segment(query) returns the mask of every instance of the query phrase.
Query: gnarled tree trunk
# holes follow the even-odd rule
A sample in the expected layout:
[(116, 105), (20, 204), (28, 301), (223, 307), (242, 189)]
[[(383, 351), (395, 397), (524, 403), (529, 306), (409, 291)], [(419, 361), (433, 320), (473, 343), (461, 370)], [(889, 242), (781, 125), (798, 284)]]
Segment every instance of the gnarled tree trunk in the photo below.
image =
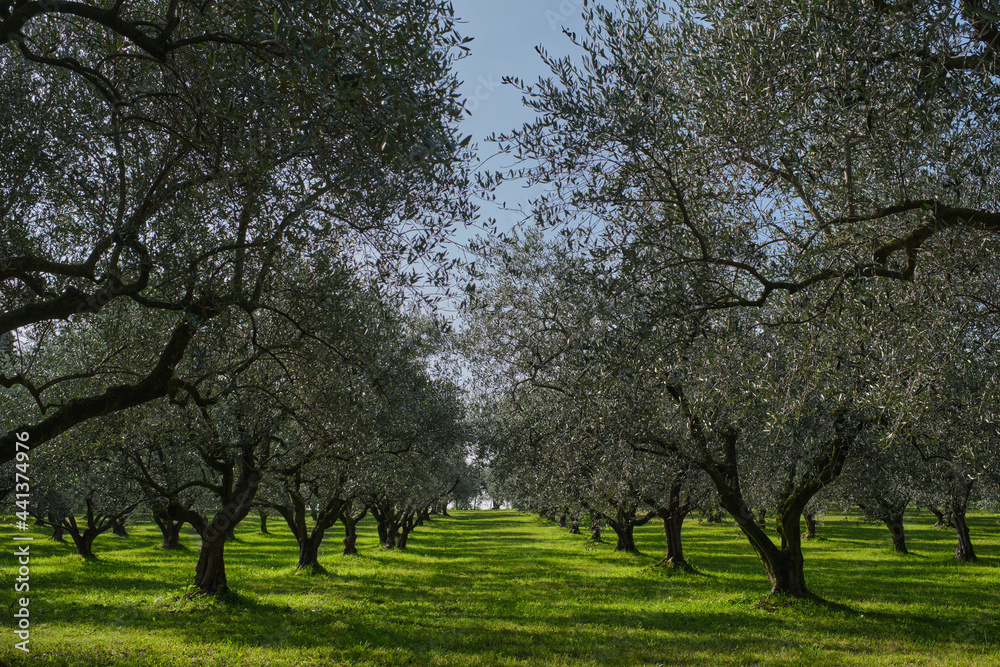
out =
[(111, 529), (113, 534), (119, 537), (128, 538), (129, 536), (125, 525), (126, 521), (126, 516), (112, 521), (112, 525)]
[[(837, 432), (829, 444), (829, 450), (814, 459), (813, 467), (796, 478), (791, 470), (778, 496), (775, 511), (776, 528), (781, 539), (780, 548), (773, 543), (747, 505), (741, 489), (737, 450), (738, 431), (729, 427), (718, 433), (723, 452), (723, 458), (704, 468), (716, 487), (722, 505), (733, 517), (757, 554), (764, 568), (772, 587), (771, 593), (803, 598), (810, 596), (804, 577), (804, 560), (801, 548), (800, 516), (811, 498), (821, 489), (839, 477), (853, 444), (855, 436), (848, 427), (841, 430), (839, 423)], [(705, 438), (700, 421), (688, 427), (696, 437)]]
[[(52, 539), (58, 542), (65, 543), (65, 539), (64, 534), (65, 530), (59, 519), (51, 512), (48, 515), (48, 525), (52, 526), (53, 533), (52, 534)], [(45, 522), (39, 521), (39, 525), (45, 525)]]
[(614, 519), (605, 516), (608, 524), (616, 534), (617, 538), (615, 550), (632, 553), (639, 553), (634, 541), (634, 527), (644, 525), (656, 514), (650, 513), (640, 519), (636, 519), (637, 504), (632, 505), (616, 507), (616, 513)]
[(75, 525), (72, 527), (67, 527), (66, 531), (70, 536), (78, 552), (84, 559), (91, 560), (96, 560), (97, 558), (92, 549), (94, 541), (98, 535), (107, 530), (108, 526), (100, 530), (93, 528), (86, 528), (81, 532)]
[(602, 528), (600, 520), (592, 512), (590, 516), (591, 530), (591, 542), (598, 543), (602, 542)]
[(666, 557), (663, 563), (671, 568), (689, 571), (693, 571), (692, 567), (686, 560), (683, 553), (682, 530), (685, 513), (672, 513), (660, 514), (664, 527), (666, 547)]
[(634, 540), (634, 528), (632, 524), (627, 522), (620, 524), (616, 527), (615, 522), (609, 522), (609, 524), (615, 532), (617, 539), (614, 551), (619, 551), (633, 553), (639, 553)]
[(152, 506), (152, 515), (154, 522), (161, 531), (162, 539), (161, 549), (176, 549), (180, 548), (179, 536), (181, 529), (184, 524), (183, 520), (174, 520), (170, 515), (166, 506), (157, 504)]
[(814, 539), (816, 536), (816, 528), (815, 513), (807, 512), (802, 515), (806, 525), (806, 530), (802, 537), (805, 539)]
[(893, 548), (894, 552), (902, 554), (908, 554), (908, 551), (902, 513), (886, 518), (884, 521), (891, 535), (893, 543)]
[(202, 544), (196, 568), (194, 584), (202, 594), (211, 595), (224, 594), (229, 591), (225, 568), (224, 549), (228, 536), (229, 530), (213, 531), (210, 527), (202, 536)]
[(954, 559), (963, 562), (978, 562), (970, 537), (970, 533), (966, 518), (966, 514), (969, 496), (973, 486), (973, 482), (964, 483), (958, 493), (952, 495), (950, 508), (957, 538), (957, 544)]
[(318, 554), (325, 532), (322, 530), (314, 530), (313, 532), (299, 541), (299, 555), (296, 568), (301, 569), (309, 568), (313, 573), (320, 574), (326, 571), (324, 567), (319, 563)]
[(356, 546), (357, 538), (357, 525), (367, 514), (367, 508), (363, 509), (359, 515), (355, 517), (351, 512), (349, 507), (342, 511), (341, 520), (345, 528), (344, 548), (343, 555), (353, 555), (358, 553)]
[(262, 509), (259, 510), (260, 528), (260, 533), (266, 535), (270, 534), (268, 529), (267, 522), (268, 516), (266, 512)]

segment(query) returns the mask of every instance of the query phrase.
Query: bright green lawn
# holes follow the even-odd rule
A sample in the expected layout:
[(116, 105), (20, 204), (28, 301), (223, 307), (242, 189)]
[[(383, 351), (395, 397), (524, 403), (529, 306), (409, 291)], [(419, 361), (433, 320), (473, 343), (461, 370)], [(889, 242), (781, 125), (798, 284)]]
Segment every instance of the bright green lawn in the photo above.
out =
[[(237, 533), (241, 541), (227, 546), (229, 583), (242, 594), (236, 602), (187, 601), (179, 594), (192, 577), (198, 544), (193, 533), (184, 538), (190, 550), (166, 553), (156, 548), (159, 534), (151, 523), (132, 526), (129, 540), (102, 535), (95, 544), (100, 562), (83, 563), (70, 546), (39, 538), (32, 546), (30, 655), (12, 649), (11, 611), (1, 611), (4, 639), (0, 646), (0, 660), (19, 665), (611, 665), (1000, 665), (1000, 530), (993, 516), (973, 517), (973, 539), (983, 562), (971, 566), (952, 563), (953, 534), (932, 529), (930, 517), (914, 513), (908, 526), (913, 556), (893, 555), (886, 529), (847, 517), (828, 518), (819, 530), (822, 539), (806, 544), (807, 580), (815, 593), (847, 609), (811, 603), (762, 603), (768, 587), (761, 568), (735, 526), (688, 523), (685, 529), (687, 555), (701, 575), (676, 574), (651, 566), (662, 554), (662, 540), (654, 523), (641, 529), (637, 537), (644, 556), (614, 554), (611, 543), (597, 546), (537, 518), (508, 511), (459, 512), (417, 530), (405, 552), (378, 551), (372, 523), (359, 533), (360, 556), (341, 558), (339, 529), (328, 541), (326, 577), (295, 574), (295, 544), (285, 527), (272, 520), (273, 536), (259, 536), (249, 521)], [(13, 598), (10, 518), (2, 529), (3, 610)]]

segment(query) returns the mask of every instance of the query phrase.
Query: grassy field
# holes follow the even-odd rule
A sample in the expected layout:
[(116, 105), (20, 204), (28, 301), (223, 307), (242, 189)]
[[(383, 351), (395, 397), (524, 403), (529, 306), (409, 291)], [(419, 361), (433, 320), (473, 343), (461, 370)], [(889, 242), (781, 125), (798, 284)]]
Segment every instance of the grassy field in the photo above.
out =
[(159, 536), (153, 524), (136, 524), (129, 539), (101, 536), (95, 544), (99, 562), (83, 562), (69, 546), (38, 537), (32, 546), (30, 655), (14, 650), (11, 636), (14, 560), (9, 519), (2, 529), (4, 588), (0, 661), (18, 665), (676, 665), (1000, 665), (1000, 531), (994, 516), (972, 517), (973, 535), (982, 563), (970, 565), (952, 563), (953, 534), (932, 529), (930, 517), (914, 513), (908, 525), (912, 556), (893, 555), (886, 529), (847, 517), (828, 517), (819, 530), (821, 538), (806, 544), (807, 580), (814, 592), (841, 606), (766, 601), (767, 579), (734, 525), (686, 525), (686, 554), (701, 574), (678, 574), (652, 566), (662, 554), (662, 538), (652, 523), (636, 533), (641, 556), (614, 554), (611, 544), (594, 545), (536, 517), (509, 511), (479, 511), (435, 520), (415, 533), (406, 552), (380, 552), (370, 522), (359, 533), (359, 556), (339, 556), (340, 533), (332, 535), (323, 561), (330, 573), (319, 577), (295, 573), (295, 543), (285, 527), (272, 520), (273, 536), (260, 536), (249, 522), (236, 532), (240, 540), (227, 547), (229, 580), (240, 596), (230, 601), (189, 601), (181, 594), (193, 575), (198, 537), (186, 533), (187, 551), (164, 552), (156, 548)]

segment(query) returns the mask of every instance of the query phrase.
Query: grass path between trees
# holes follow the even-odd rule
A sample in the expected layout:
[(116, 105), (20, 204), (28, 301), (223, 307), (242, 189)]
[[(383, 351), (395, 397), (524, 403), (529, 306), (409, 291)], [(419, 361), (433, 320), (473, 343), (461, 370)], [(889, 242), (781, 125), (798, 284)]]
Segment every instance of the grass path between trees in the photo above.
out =
[(329, 535), (320, 558), (330, 573), (318, 576), (295, 573), (295, 542), (285, 526), (271, 520), (272, 535), (259, 535), (249, 521), (237, 530), (238, 541), (227, 546), (227, 573), (238, 598), (226, 602), (183, 598), (183, 588), (192, 580), (198, 536), (185, 532), (186, 550), (162, 552), (155, 525), (137, 522), (126, 539), (103, 535), (94, 543), (99, 562), (83, 562), (69, 545), (58, 544), (38, 533), (31, 547), (31, 653), (13, 649), (13, 574), (16, 568), (10, 519), (3, 522), (2, 662), (12, 665), (254, 666), (303, 665), (779, 665), (1000, 665), (1000, 528), (994, 515), (973, 515), (971, 522), (980, 564), (953, 563), (954, 535), (948, 530), (934, 530), (930, 515), (914, 512), (907, 521), (912, 555), (893, 555), (887, 529), (850, 517), (828, 517), (819, 528), (820, 539), (805, 544), (807, 581), (813, 591), (838, 606), (767, 600), (764, 572), (734, 525), (685, 524), (686, 554), (700, 574), (675, 573), (653, 566), (663, 553), (661, 533), (653, 522), (636, 531), (641, 556), (613, 553), (613, 543), (595, 545), (537, 517), (509, 511), (470, 511), (436, 519), (416, 531), (404, 553), (378, 550), (373, 525), (366, 521), (359, 532), (359, 556), (340, 557), (340, 530)]

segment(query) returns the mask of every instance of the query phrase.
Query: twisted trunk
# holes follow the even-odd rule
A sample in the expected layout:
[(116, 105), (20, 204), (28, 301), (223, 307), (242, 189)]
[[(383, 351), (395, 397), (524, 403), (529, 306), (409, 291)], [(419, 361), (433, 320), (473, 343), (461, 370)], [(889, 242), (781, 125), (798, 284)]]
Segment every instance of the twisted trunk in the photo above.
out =
[(168, 507), (171, 519), (188, 522), (200, 534), (202, 542), (195, 574), (194, 585), (197, 590), (189, 595), (216, 595), (228, 593), (229, 589), (225, 568), (224, 553), (225, 544), (236, 527), (249, 513), (261, 481), (262, 473), (258, 468), (247, 465), (250, 456), (243, 458), (238, 478), (234, 479), (233, 467), (223, 470), (222, 493), (220, 499), (225, 503), (209, 522), (201, 513), (174, 503)]
[(358, 516), (354, 517), (348, 506), (342, 513), (341, 520), (345, 528), (344, 548), (343, 555), (353, 555), (358, 553), (356, 546), (357, 538), (356, 526), (367, 514), (368, 510), (365, 507)]
[[(313, 573), (320, 574), (326, 571), (318, 559), (318, 553), (327, 530), (333, 526), (340, 517), (346, 501), (336, 496), (328, 498), (322, 507), (308, 510), (301, 489), (303, 483), (301, 477), (297, 475), (286, 481), (285, 488), (286, 503), (260, 503), (265, 507), (277, 511), (285, 520), (297, 543), (299, 552), (296, 568), (301, 569), (309, 568)], [(309, 528), (307, 519), (310, 515), (314, 519), (313, 528)], [(266, 516), (261, 509), (261, 517)]]
[(686, 560), (683, 555), (682, 534), (683, 522), (693, 507), (690, 496), (684, 493), (684, 486), (688, 473), (685, 469), (674, 474), (666, 504), (660, 499), (649, 496), (643, 497), (643, 502), (653, 508), (650, 518), (654, 515), (660, 517), (663, 523), (666, 548), (666, 557), (659, 563), (670, 568), (693, 572), (693, 568)]
[(868, 518), (881, 520), (889, 530), (892, 540), (894, 553), (909, 554), (906, 544), (906, 537), (903, 522), (905, 511), (910, 501), (910, 497), (898, 498), (888, 498), (875, 492), (858, 504)]
[(389, 550), (396, 549), (399, 541), (402, 520), (404, 512), (396, 510), (392, 502), (384, 500), (379, 503), (373, 503), (369, 508), (377, 523), (377, 528), (382, 549)]
[(70, 536), (78, 552), (84, 559), (91, 560), (96, 560), (97, 558), (93, 551), (92, 546), (94, 541), (98, 535), (104, 532), (110, 527), (110, 522), (102, 527), (88, 527), (81, 531), (77, 525), (74, 517), (71, 516), (64, 520), (64, 526), (65, 530)]
[[(51, 511), (48, 515), (48, 523), (52, 528), (53, 532), (51, 538), (58, 542), (65, 543), (65, 539), (64, 534), (65, 530), (60, 521)], [(46, 522), (41, 521), (37, 521), (38, 525), (46, 525)]]
[(202, 543), (196, 568), (194, 584), (201, 594), (214, 595), (228, 593), (229, 589), (225, 569), (224, 548), (228, 535), (228, 530), (216, 531), (208, 530), (202, 537)]
[(682, 532), (683, 522), (687, 513), (677, 511), (673, 512), (669, 511), (659, 514), (663, 522), (666, 546), (666, 555), (664, 564), (673, 569), (678, 569), (686, 571), (693, 571), (693, 567), (686, 561), (683, 553)]
[(909, 554), (907, 546), (904, 526), (902, 520), (902, 515), (897, 518), (886, 519), (884, 522), (888, 529), (892, 538), (894, 552), (902, 554)]
[(121, 518), (112, 521), (112, 530), (113, 534), (119, 537), (128, 538), (129, 536), (125, 524), (126, 520), (125, 516)]
[(36, 517), (36, 520), (54, 528), (59, 527), (71, 537), (78, 552), (84, 559), (91, 560), (97, 559), (92, 548), (95, 538), (113, 527), (115, 522), (133, 511), (138, 504), (137, 502), (114, 514), (104, 515), (95, 510), (92, 499), (89, 495), (85, 500), (85, 514), (86, 524), (82, 529), (72, 514), (65, 516), (57, 523), (51, 524), (40, 517)]
[(411, 508), (407, 508), (404, 512), (402, 517), (399, 523), (400, 529), (397, 545), (397, 549), (405, 549), (407, 545), (409, 535), (415, 527), (415, 511)]
[(602, 528), (600, 523), (600, 519), (592, 513), (590, 514), (591, 534), (591, 542), (598, 543), (602, 542)]
[(324, 535), (324, 531), (314, 531), (299, 542), (299, 555), (297, 563), (297, 569), (309, 568), (314, 573), (323, 573), (327, 570), (319, 563), (318, 554)]
[(962, 483), (958, 492), (952, 495), (950, 508), (957, 538), (957, 544), (954, 559), (963, 562), (978, 562), (970, 537), (970, 532), (966, 520), (966, 513), (970, 494), (973, 486), (973, 482)]
[(184, 524), (183, 520), (176, 521), (171, 518), (170, 513), (166, 506), (156, 504), (152, 506), (152, 515), (154, 522), (161, 532), (162, 538), (161, 549), (176, 549), (180, 548), (179, 537), (181, 529)]
[(814, 539), (816, 536), (816, 527), (815, 514), (810, 512), (806, 512), (802, 515), (806, 525), (806, 530), (803, 535), (803, 539)]
[(634, 541), (634, 527), (644, 525), (656, 514), (650, 513), (640, 519), (636, 519), (637, 504), (626, 506), (620, 506), (616, 508), (615, 518), (604, 517), (608, 524), (616, 534), (617, 538), (615, 551), (634, 553), (639, 553)]
[[(718, 434), (722, 448), (722, 461), (715, 460), (703, 467), (718, 491), (721, 505), (730, 513), (758, 556), (771, 584), (771, 593), (803, 598), (811, 596), (804, 579), (804, 560), (801, 547), (800, 516), (811, 498), (821, 489), (839, 477), (853, 444), (853, 435), (844, 428), (845, 424), (838, 423), (838, 429), (828, 448), (817, 453), (812, 461), (802, 462), (806, 469), (797, 477), (795, 468), (790, 469), (777, 499), (774, 518), (781, 541), (780, 547), (774, 544), (761, 526), (746, 502), (741, 489), (737, 451), (738, 430), (727, 428)], [(695, 422), (691, 429), (695, 436), (705, 439), (700, 422)]]
[(633, 553), (639, 553), (634, 540), (634, 529), (631, 523), (618, 524), (617, 528), (614, 522), (609, 522), (617, 537), (616, 545), (614, 550), (619, 551)]

